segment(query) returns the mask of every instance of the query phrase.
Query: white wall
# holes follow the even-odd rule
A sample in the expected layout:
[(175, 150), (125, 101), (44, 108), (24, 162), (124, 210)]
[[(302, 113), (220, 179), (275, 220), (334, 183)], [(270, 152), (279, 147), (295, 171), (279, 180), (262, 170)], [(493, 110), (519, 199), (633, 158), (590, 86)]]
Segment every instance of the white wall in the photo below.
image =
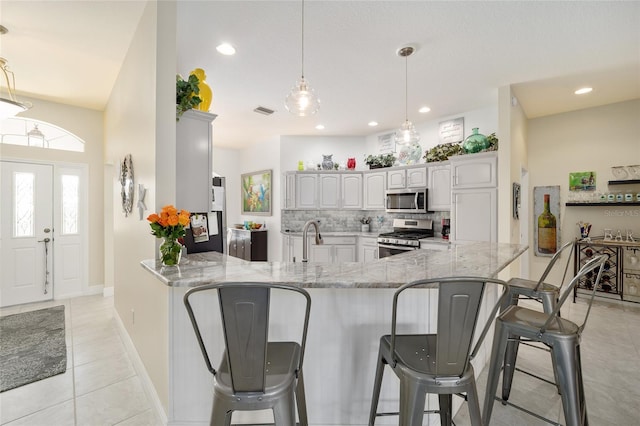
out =
[[(105, 161), (118, 166), (126, 154), (131, 154), (134, 168), (134, 185), (143, 184), (148, 189), (145, 201), (149, 209), (144, 216), (156, 210), (159, 204), (175, 202), (175, 55), (175, 2), (149, 2), (145, 9), (115, 84), (105, 111)], [(121, 211), (119, 184), (113, 176), (111, 193), (104, 194), (113, 200), (113, 252), (115, 307), (142, 360), (166, 411), (168, 404), (168, 289), (140, 266), (140, 260), (157, 257), (156, 239), (150, 235), (150, 227), (146, 220), (139, 220), (137, 213), (126, 217)]]
[(0, 158), (10, 158), (36, 161), (84, 164), (88, 165), (88, 254), (88, 283), (83, 283), (84, 290), (94, 286), (101, 286), (105, 285), (104, 253), (102, 241), (102, 225), (104, 221), (103, 194), (103, 116), (101, 111), (86, 109), (33, 98), (21, 97), (21, 99), (33, 103), (32, 108), (20, 114), (21, 117), (37, 119), (56, 125), (76, 135), (85, 142), (85, 149), (84, 153), (56, 150), (37, 149), (21, 146), (0, 144)]
[(297, 170), (298, 165), (298, 161), (302, 160), (306, 166), (308, 161), (316, 165), (323, 162), (323, 155), (332, 155), (333, 162), (346, 165), (347, 158), (356, 158), (356, 170), (368, 169), (363, 161), (366, 151), (366, 138), (355, 136), (282, 136), (280, 139), (280, 162), (282, 166), (282, 172)]
[[(240, 157), (241, 151), (233, 149), (215, 147), (215, 140), (214, 138), (213, 161), (213, 173), (226, 178), (226, 194), (225, 192), (227, 226), (231, 226), (235, 223), (240, 223), (241, 200), (240, 165)], [(213, 124), (215, 128), (215, 120)]]
[[(596, 190), (601, 192), (634, 190), (639, 191), (638, 186), (608, 186), (607, 182), (614, 179), (610, 170), (611, 166), (640, 164), (640, 99), (528, 120), (528, 157), (531, 187), (529, 193), (522, 195), (530, 197), (535, 186), (561, 185), (561, 207), (560, 216), (561, 241), (565, 242), (579, 236), (577, 221), (586, 221), (593, 224), (591, 236), (603, 235), (603, 228), (623, 229), (632, 229), (636, 235), (640, 235), (640, 206), (620, 207), (564, 207), (568, 197), (568, 176), (570, 172), (596, 171)], [(536, 257), (529, 249), (529, 259), (531, 263), (531, 276), (539, 277), (550, 258), (544, 257)], [(534, 223), (535, 219), (531, 211), (530, 241), (533, 241)]]

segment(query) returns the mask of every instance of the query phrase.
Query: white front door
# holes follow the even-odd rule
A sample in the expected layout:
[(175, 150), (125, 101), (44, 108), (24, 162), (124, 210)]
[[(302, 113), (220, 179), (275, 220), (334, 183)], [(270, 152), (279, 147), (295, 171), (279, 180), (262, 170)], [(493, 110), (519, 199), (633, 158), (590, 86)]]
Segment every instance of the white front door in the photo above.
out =
[(0, 161), (0, 190), (2, 201), (0, 211), (0, 306), (5, 306), (52, 299), (53, 257), (53, 165)]

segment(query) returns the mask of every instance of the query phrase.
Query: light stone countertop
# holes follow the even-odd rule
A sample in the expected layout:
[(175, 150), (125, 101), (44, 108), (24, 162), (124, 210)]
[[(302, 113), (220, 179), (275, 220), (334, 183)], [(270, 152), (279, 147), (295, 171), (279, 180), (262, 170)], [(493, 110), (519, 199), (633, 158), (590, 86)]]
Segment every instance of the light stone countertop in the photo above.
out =
[(480, 242), (451, 243), (451, 248), (445, 251), (433, 250), (416, 250), (366, 263), (353, 262), (347, 263), (331, 263), (250, 262), (216, 252), (197, 253), (184, 256), (178, 267), (163, 267), (158, 260), (144, 260), (140, 264), (167, 286), (178, 287), (192, 287), (209, 283), (233, 281), (238, 282), (268, 282), (300, 286), (306, 288), (396, 288), (406, 283), (420, 279), (459, 276), (471, 276), (494, 277), (515, 259), (527, 250), (528, 246), (515, 244)]
[[(329, 231), (325, 232), (321, 231), (320, 234), (323, 236), (328, 236), (347, 237), (351, 236), (367, 238), (377, 238), (379, 234), (379, 231), (373, 232), (349, 231)], [(303, 233), (302, 231), (281, 231), (280, 234), (285, 235), (297, 236), (301, 237)], [(314, 229), (310, 230), (308, 235), (312, 238), (315, 234)]]

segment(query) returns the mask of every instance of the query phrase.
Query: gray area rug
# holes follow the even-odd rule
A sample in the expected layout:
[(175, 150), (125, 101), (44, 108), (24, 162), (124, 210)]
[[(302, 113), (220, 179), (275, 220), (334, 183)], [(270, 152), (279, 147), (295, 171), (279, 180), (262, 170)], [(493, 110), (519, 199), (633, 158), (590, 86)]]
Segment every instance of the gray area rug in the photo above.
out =
[(65, 372), (67, 363), (66, 354), (64, 305), (0, 317), (0, 393), (14, 388), (36, 381)]

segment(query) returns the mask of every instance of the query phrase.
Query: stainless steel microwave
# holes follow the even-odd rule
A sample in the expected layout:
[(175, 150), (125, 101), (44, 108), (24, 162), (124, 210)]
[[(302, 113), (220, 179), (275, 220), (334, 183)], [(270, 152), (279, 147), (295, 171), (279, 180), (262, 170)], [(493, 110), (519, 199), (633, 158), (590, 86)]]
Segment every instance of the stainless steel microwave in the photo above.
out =
[(427, 213), (428, 209), (427, 202), (427, 188), (416, 188), (412, 189), (406, 189), (386, 190), (386, 212), (393, 213)]

